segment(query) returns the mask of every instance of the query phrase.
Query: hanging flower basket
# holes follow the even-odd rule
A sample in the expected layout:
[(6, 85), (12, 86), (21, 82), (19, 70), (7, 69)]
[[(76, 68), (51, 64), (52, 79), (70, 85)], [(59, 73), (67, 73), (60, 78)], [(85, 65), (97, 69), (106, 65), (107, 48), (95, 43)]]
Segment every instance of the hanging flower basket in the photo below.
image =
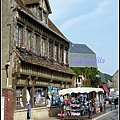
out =
[(64, 64), (62, 61), (61, 65), (63, 66)]
[(32, 49), (33, 48), (29, 48), (27, 52), (30, 56), (31, 55), (33, 54)]
[(67, 62), (66, 67), (69, 67), (69, 64)]
[(55, 62), (54, 58), (51, 58), (51, 62)]
[(26, 53), (26, 51), (25, 47), (15, 47), (21, 52)]
[(47, 60), (47, 56), (43, 56), (41, 57), (45, 60)]
[(34, 53), (31, 51), (27, 51), (28, 54), (31, 55)]

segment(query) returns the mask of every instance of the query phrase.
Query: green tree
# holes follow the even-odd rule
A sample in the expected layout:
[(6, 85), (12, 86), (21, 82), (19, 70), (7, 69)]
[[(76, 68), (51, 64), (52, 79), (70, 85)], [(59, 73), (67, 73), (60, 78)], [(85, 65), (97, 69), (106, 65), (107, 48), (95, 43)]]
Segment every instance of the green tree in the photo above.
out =
[(85, 68), (77, 67), (71, 67), (71, 68), (76, 74), (76, 79), (80, 76), (78, 75), (82, 75), (86, 76), (86, 78), (91, 82), (86, 82), (84, 85), (86, 88), (87, 86), (92, 87), (98, 87), (98, 83), (99, 84), (103, 83), (101, 82), (101, 78), (97, 78), (96, 76), (97, 75), (95, 74), (100, 75), (100, 71), (95, 68), (91, 67), (90, 68), (86, 67)]

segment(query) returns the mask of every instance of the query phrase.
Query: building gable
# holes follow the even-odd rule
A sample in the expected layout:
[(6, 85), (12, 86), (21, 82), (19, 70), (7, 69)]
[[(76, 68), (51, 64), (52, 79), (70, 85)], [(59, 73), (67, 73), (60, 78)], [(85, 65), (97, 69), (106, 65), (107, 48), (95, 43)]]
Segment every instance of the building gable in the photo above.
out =
[[(38, 18), (30, 11), (30, 9), (25, 5), (30, 5), (28, 4), (35, 2), (33, 3), (38, 3), (41, 1), (39, 0), (24, 0), (24, 2), (21, 0), (15, 0), (15, 2), (16, 2), (19, 9), (21, 10), (22, 8), (23, 12), (24, 12), (24, 11), (28, 13), (28, 16), (30, 16), (36, 19)], [(48, 17), (48, 24), (47, 28), (45, 24), (42, 24), (44, 26), (48, 29), (49, 29), (55, 33), (57, 35), (63, 38), (65, 41), (70, 42), (62, 33), (54, 24)], [(48, 6), (49, 5), (47, 1), (49, 0), (46, 0), (47, 5), (45, 6)], [(41, 22), (39, 23), (41, 24)]]
[(48, 12), (46, 2), (44, 0), (43, 3), (43, 8), (46, 12), (47, 10)]
[(40, 6), (40, 7), (44, 8), (45, 11), (48, 11), (49, 14), (52, 13), (49, 2), (48, 0), (23, 0), (25, 5), (39, 4)]
[(73, 53), (77, 53), (90, 54), (95, 54), (89, 47), (84, 44), (73, 44), (70, 49), (70, 52)]
[(89, 47), (84, 44), (75, 44), (71, 45), (70, 43), (70, 50), (68, 56), (68, 60), (71, 67), (92, 67), (97, 68), (96, 55)]

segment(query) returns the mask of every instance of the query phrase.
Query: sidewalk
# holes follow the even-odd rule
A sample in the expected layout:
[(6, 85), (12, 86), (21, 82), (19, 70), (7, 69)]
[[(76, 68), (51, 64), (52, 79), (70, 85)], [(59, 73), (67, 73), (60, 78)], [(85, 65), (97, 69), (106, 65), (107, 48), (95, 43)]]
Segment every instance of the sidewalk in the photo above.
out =
[[(49, 117), (47, 118), (42, 118), (38, 120), (61, 120), (61, 118), (55, 117)], [(111, 104), (107, 104), (106, 107), (107, 108), (111, 108)], [(112, 110), (114, 110), (114, 105), (112, 105)], [(118, 105), (117, 106), (118, 108)], [(90, 120), (90, 119), (89, 118), (89, 120)]]
[(50, 117), (48, 118), (42, 118), (38, 120), (61, 120), (61, 118), (55, 117)]

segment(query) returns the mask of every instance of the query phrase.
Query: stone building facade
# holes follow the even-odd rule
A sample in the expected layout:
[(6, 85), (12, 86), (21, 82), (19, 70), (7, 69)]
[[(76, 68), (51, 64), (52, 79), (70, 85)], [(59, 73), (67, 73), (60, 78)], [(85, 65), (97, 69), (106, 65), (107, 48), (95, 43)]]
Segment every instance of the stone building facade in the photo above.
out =
[(119, 73), (119, 70), (117, 70), (112, 77), (112, 86), (114, 89), (114, 91), (119, 91), (118, 87), (119, 85), (119, 75), (118, 77)]
[[(12, 88), (14, 91), (14, 120), (26, 120), (27, 118), (26, 116), (27, 112), (26, 108), (27, 98), (27, 92), (29, 93), (31, 109), (31, 118), (39, 118), (48, 116), (49, 109), (45, 103), (48, 95), (48, 87), (50, 86), (58, 91), (60, 89), (67, 88), (71, 87), (73, 82), (75, 73), (70, 69), (68, 61), (68, 55), (69, 45), (70, 41), (66, 38), (52, 22), (48, 16), (52, 13), (49, 2), (48, 0), (2, 0), (2, 88)], [(39, 101), (38, 100), (38, 94), (40, 94)]]

